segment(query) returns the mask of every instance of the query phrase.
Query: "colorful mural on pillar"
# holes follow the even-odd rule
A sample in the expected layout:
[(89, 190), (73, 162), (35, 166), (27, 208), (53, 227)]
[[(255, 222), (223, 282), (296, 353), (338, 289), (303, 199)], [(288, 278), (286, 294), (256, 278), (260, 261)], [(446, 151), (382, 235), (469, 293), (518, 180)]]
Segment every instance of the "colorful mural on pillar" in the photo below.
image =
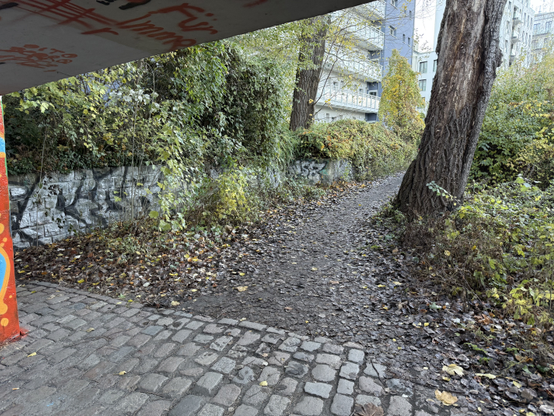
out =
[(13, 246), (10, 231), (10, 215), (8, 183), (5, 147), (5, 135), (3, 119), (2, 98), (0, 95), (0, 343), (16, 337), (20, 335), (16, 296), (13, 251)]

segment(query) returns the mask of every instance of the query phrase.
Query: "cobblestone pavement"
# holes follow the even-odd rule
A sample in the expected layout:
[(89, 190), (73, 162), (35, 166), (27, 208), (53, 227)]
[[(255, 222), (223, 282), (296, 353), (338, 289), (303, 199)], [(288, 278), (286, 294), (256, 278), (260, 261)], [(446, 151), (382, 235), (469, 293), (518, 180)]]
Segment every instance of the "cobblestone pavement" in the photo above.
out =
[(464, 407), (445, 407), (436, 400), (434, 391), (394, 378), (393, 370), (378, 364), (356, 343), (337, 345), (325, 338), (309, 338), (251, 322), (223, 319), (218, 321), (173, 310), (158, 310), (48, 283), (33, 283), (18, 287), (21, 326), (30, 332), (23, 340), (0, 347), (0, 414), (5, 415), (105, 415), (236, 416), (325, 415), (348, 416), (353, 414), (356, 404), (372, 403), (383, 407), (385, 414), (393, 416), (469, 415)]

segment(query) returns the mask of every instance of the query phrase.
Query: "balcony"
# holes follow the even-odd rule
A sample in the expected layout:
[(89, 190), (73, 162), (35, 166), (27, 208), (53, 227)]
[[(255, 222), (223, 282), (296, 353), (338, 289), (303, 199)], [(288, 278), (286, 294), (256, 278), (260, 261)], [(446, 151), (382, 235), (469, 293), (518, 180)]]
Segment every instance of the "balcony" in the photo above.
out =
[(522, 19), (521, 14), (522, 13), (516, 12), (513, 17), (513, 23), (514, 27), (522, 23)]
[(360, 5), (354, 8), (354, 11), (363, 17), (367, 19), (372, 21), (381, 20), (385, 18), (385, 11), (386, 5), (384, 0), (380, 0), (369, 3)]
[(327, 106), (336, 109), (355, 111), (365, 113), (377, 113), (379, 109), (380, 98), (366, 93), (354, 93), (354, 92), (327, 87), (320, 91), (321, 95), (318, 102), (317, 106)]
[(378, 27), (372, 26), (372, 23), (368, 19), (360, 17), (360, 15), (349, 10), (342, 10), (332, 13), (333, 19), (336, 20), (336, 24), (344, 30), (352, 35), (353, 40), (357, 42), (359, 47), (361, 47), (370, 51), (381, 50), (384, 48), (384, 34)]
[(382, 67), (377, 62), (366, 59), (356, 59), (351, 57), (339, 56), (328, 58), (323, 67), (328, 71), (342, 73), (343, 75), (348, 74), (355, 76), (357, 79), (365, 81), (378, 82), (382, 80)]
[(511, 43), (514, 44), (520, 41), (521, 41), (521, 33), (519, 32), (515, 32), (515, 30), (512, 34)]

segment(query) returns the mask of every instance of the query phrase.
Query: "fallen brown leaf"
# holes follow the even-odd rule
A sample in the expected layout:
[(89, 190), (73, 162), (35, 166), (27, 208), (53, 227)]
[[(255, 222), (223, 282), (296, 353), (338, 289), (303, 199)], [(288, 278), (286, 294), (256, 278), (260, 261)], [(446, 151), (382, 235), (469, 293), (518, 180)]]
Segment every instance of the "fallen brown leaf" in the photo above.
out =
[(360, 408), (359, 408), (355, 414), (355, 416), (384, 416), (384, 412), (382, 408), (371, 403), (367, 403), (367, 404)]

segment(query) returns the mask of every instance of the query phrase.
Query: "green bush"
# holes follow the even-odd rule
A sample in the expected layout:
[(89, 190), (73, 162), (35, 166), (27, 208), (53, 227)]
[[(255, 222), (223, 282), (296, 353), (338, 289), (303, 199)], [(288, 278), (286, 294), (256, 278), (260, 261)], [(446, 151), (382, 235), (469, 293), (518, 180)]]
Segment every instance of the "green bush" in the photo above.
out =
[(495, 82), (484, 121), (471, 172), (475, 179), (488, 181), (492, 184), (515, 180), (519, 173), (532, 180), (540, 181), (541, 187), (547, 187), (554, 174), (554, 53), (550, 52), (543, 60), (528, 67), (521, 62), (516, 63), (500, 74)]
[(279, 66), (270, 60), (247, 56), (221, 42), (215, 42), (134, 62), (28, 89), (5, 97), (5, 117), (9, 171), (13, 174), (55, 171), (67, 172), (72, 169), (142, 164), (146, 162), (165, 164), (171, 158), (198, 168), (206, 166), (225, 166), (236, 161), (260, 163), (285, 163), (291, 152), (280, 139), (286, 127), (284, 123), (286, 107)]
[(520, 177), (515, 182), (505, 183), (495, 188), (469, 195), (458, 211), (437, 224), (425, 223), (413, 225), (409, 233), (417, 240), (424, 234), (431, 234), (433, 243), (425, 247), (422, 272), (428, 277), (440, 281), (450, 290), (461, 290), (460, 285), (469, 288), (509, 311), (516, 318), (528, 324), (550, 329), (553, 323), (554, 276), (554, 183), (544, 190), (530, 184)]
[(412, 160), (415, 155), (416, 147), (415, 142), (405, 142), (394, 133), (386, 128), (380, 123), (369, 123), (357, 120), (341, 120), (331, 123), (317, 123), (307, 130), (301, 130), (296, 132), (298, 140), (296, 153), (297, 157), (307, 159), (311, 158), (318, 159), (346, 159), (350, 161), (355, 171), (356, 178), (362, 180), (385, 175), (404, 169)]

